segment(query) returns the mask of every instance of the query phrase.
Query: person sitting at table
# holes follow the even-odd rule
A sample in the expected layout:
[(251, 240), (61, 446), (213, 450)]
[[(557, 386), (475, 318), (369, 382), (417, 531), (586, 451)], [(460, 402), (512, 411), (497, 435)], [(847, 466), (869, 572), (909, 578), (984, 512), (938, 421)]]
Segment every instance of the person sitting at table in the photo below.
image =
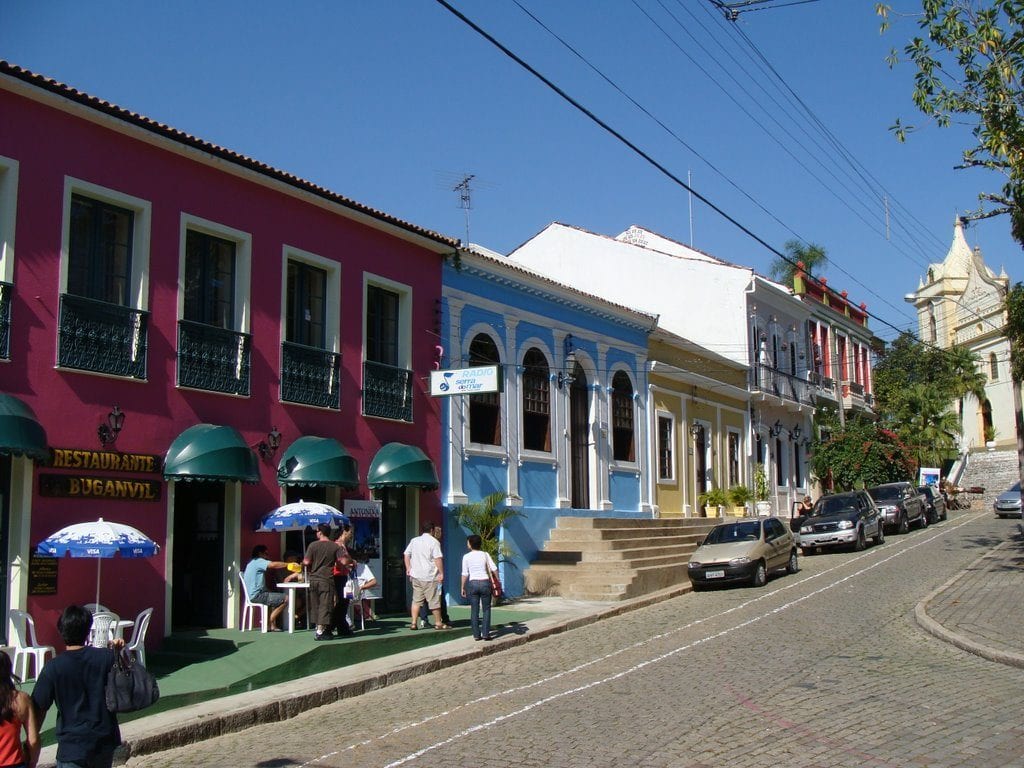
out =
[[(267, 577), (268, 586), (274, 585), (273, 590), (287, 594), (276, 584), (303, 581), (302, 567), (301, 563), (302, 555), (294, 550), (286, 550), (282, 557), (283, 561), (288, 567), (282, 570), (275, 570), (272, 577)], [(298, 590), (295, 595), (295, 626), (299, 628), (305, 628), (305, 597), (304, 590)]]
[(264, 545), (256, 545), (252, 551), (252, 558), (244, 569), (243, 576), (251, 602), (268, 605), (270, 610), (268, 631), (280, 631), (277, 621), (286, 608), (286, 596), (282, 593), (269, 590), (266, 576), (268, 569), (274, 569), (287, 568), (287, 563), (280, 561), (271, 561), (268, 556), (268, 548)]
[[(367, 562), (368, 558), (365, 552), (361, 552), (355, 556), (356, 564), (346, 590), (348, 597), (354, 597), (353, 581), (358, 584), (361, 594), (378, 586), (378, 582)], [(361, 598), (360, 609), (364, 619), (376, 620), (376, 616), (373, 614), (372, 605), (375, 595)]]

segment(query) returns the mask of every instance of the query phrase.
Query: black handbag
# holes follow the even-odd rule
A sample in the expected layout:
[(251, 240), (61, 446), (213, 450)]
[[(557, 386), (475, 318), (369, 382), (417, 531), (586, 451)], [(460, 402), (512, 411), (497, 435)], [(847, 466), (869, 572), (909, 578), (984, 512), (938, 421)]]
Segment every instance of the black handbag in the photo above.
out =
[(160, 695), (156, 679), (145, 667), (134, 660), (126, 653), (120, 652), (108, 674), (105, 690), (105, 698), (107, 709), (112, 713), (137, 711), (149, 707), (158, 701)]

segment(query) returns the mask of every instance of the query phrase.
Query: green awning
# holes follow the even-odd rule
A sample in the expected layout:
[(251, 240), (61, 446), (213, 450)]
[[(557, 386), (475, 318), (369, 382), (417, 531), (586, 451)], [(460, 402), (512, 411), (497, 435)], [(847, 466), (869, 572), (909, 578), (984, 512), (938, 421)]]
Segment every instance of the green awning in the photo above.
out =
[(36, 460), (42, 461), (47, 459), (49, 455), (45, 431), (38, 421), (32, 409), (20, 399), (12, 395), (0, 394), (0, 454), (23, 455)]
[(381, 447), (373, 459), (367, 477), (367, 483), (370, 489), (405, 486), (415, 486), (427, 490), (437, 489), (439, 484), (435, 468), (431, 461), (420, 448), (398, 442), (387, 444)]
[(358, 466), (356, 461), (339, 441), (332, 438), (309, 436), (303, 436), (294, 441), (283, 454), (278, 469), (278, 483), (284, 486), (337, 486), (349, 489), (359, 488)]
[(243, 439), (237, 430), (231, 427), (208, 424), (198, 424), (183, 431), (172, 443), (166, 455), (164, 465), (164, 476), (166, 480), (203, 481), (240, 481), (252, 483), (260, 482), (257, 457)]

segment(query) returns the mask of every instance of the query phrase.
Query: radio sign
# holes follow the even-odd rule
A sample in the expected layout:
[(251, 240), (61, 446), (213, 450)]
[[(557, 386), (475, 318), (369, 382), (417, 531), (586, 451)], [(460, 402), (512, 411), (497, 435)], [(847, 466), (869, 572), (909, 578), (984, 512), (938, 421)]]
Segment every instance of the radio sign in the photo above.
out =
[(501, 365), (490, 365), (460, 369), (435, 371), (431, 371), (431, 396), (467, 395), (490, 393), (496, 393), (502, 391)]

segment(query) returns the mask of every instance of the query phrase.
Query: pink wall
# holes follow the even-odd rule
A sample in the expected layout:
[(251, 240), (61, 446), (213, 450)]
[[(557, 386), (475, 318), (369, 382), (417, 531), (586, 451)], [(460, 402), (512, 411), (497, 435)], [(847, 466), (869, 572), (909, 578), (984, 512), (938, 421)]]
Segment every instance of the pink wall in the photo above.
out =
[[(52, 446), (99, 449), (96, 427), (116, 402), (128, 416), (116, 448), (125, 452), (162, 454), (183, 429), (202, 421), (233, 426), (253, 445), (275, 425), (283, 435), (282, 450), (303, 434), (337, 437), (357, 459), (362, 479), (378, 447), (395, 440), (419, 446), (440, 466), (439, 405), (425, 393), (425, 380), (434, 360), (435, 300), (441, 296), (441, 257), (431, 251), (225, 171), (224, 160), (215, 168), (0, 89), (0, 154), (19, 162), (10, 363), (0, 366), (0, 391), (16, 395), (34, 408)], [(150, 258), (148, 382), (55, 370), (59, 290), (59, 252), (65, 175), (150, 201), (152, 208)], [(251, 397), (245, 398), (175, 389), (180, 215), (186, 213), (252, 234), (251, 326), (252, 346)], [(339, 413), (278, 402), (282, 251), (284, 243), (341, 262), (342, 405)], [(361, 417), (363, 270), (412, 286), (412, 367), (417, 373), (413, 425)], [(160, 543), (166, 539), (167, 504), (42, 498), (34, 496), (31, 527), (33, 544), (66, 524), (103, 517), (136, 526)], [(153, 637), (163, 634), (163, 555), (149, 560), (104, 560), (103, 597), (128, 617), (147, 606), (155, 606)], [(53, 643), (55, 617), (66, 604), (94, 599), (95, 560), (62, 561), (59, 596), (29, 598), (42, 641)], [(241, 561), (258, 540), (276, 546), (276, 538), (250, 533), (260, 516), (279, 502), (275, 465), (280, 453), (270, 462), (261, 462), (262, 484), (243, 488)], [(425, 517), (439, 516), (439, 498), (432, 492), (420, 500)], [(356, 496), (370, 496), (364, 487)]]

